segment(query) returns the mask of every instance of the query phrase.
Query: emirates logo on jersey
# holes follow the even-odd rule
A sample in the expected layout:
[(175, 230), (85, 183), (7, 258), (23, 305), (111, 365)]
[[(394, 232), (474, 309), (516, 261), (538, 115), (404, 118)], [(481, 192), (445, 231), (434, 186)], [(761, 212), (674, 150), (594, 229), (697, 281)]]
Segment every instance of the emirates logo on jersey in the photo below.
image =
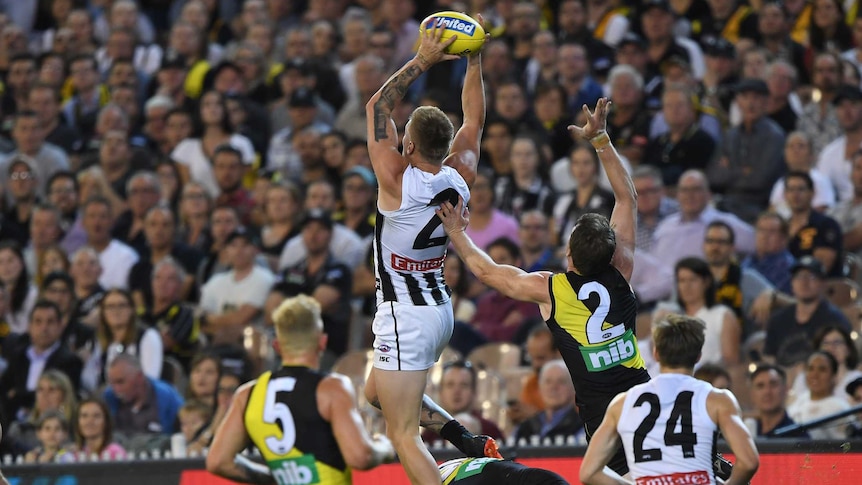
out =
[(710, 474), (705, 471), (690, 472), (678, 473), (658, 476), (642, 477), (636, 479), (636, 485), (698, 485), (711, 483)]
[(391, 254), (391, 267), (396, 270), (421, 272), (435, 270), (442, 267), (445, 257), (434, 258), (422, 261), (418, 261), (394, 254)]

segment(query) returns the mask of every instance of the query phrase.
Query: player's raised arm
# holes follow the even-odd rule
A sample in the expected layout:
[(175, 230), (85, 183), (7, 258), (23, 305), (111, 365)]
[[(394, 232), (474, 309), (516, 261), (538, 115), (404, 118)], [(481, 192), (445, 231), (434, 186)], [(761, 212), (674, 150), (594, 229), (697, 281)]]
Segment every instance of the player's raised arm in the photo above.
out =
[(617, 475), (611, 475), (606, 467), (619, 447), (620, 437), (617, 430), (617, 426), (625, 398), (625, 393), (616, 396), (609, 406), (602, 422), (591, 439), (579, 472), (579, 481), (589, 485), (616, 485), (629, 483)]
[(510, 298), (545, 305), (550, 305), (550, 295), (548, 289), (548, 278), (552, 276), (550, 272), (540, 272), (528, 273), (518, 267), (497, 264), (483, 251), (479, 248), (475, 244), (464, 231), (469, 222), (469, 211), (465, 209), (463, 199), (459, 198), (458, 204), (454, 207), (448, 202), (444, 202), (436, 212), (438, 216), (443, 222), (444, 228), (458, 254), (472, 273), (485, 284), (499, 291)]
[(400, 177), (406, 167), (406, 162), (398, 151), (399, 143), (396, 126), (391, 114), (398, 102), (403, 98), (409, 87), (419, 76), (433, 65), (441, 61), (457, 59), (457, 55), (446, 54), (445, 49), (457, 39), (453, 36), (445, 41), (441, 40), (444, 29), (435, 27), (431, 29), (425, 29), (420, 35), (421, 41), (416, 55), (383, 84), (381, 88), (370, 98), (366, 105), (368, 149), (374, 171), (381, 189), (388, 192), (395, 190), (400, 195)]
[[(485, 90), (481, 65), (481, 50), (467, 55), (467, 67), (461, 95), (462, 103), (463, 122), (454, 138), (451, 150), (452, 155), (444, 162), (457, 170), (467, 183), (470, 188), (475, 180), (480, 151), (480, 147), (486, 112)], [(484, 19), (480, 13), (478, 17), (479, 24), (485, 25)], [(485, 42), (490, 41), (490, 34), (486, 32)]]
[(727, 442), (736, 460), (733, 466), (731, 476), (725, 481), (725, 485), (747, 484), (755, 474), (759, 466), (759, 455), (753, 440), (747, 428), (742, 419), (740, 408), (733, 394), (725, 390), (713, 390), (707, 398), (707, 406), (711, 416), (718, 426), (723, 436)]
[(631, 278), (634, 254), (637, 204), (637, 194), (630, 176), (622, 164), (618, 154), (606, 131), (606, 120), (611, 104), (607, 98), (599, 98), (595, 110), (591, 112), (587, 106), (582, 107), (588, 120), (582, 128), (572, 124), (568, 128), (573, 134), (590, 142), (595, 149), (608, 176), (615, 199), (615, 205), (609, 222), (616, 233), (616, 251), (612, 263), (628, 281)]

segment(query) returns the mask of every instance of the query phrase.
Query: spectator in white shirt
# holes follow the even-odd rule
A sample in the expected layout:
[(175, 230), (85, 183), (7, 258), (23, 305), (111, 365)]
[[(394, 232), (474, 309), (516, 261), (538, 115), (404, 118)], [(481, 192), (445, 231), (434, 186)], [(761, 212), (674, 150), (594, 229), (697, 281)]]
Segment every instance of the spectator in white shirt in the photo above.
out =
[(113, 221), (111, 207), (107, 199), (100, 197), (92, 197), (84, 205), (82, 211), (83, 216), (82, 221), (84, 229), (87, 235), (87, 245), (91, 247), (98, 253), (101, 266), (106, 269), (99, 278), (99, 284), (106, 289), (120, 288), (127, 289), (128, 285), (128, 276), (132, 268), (139, 258), (138, 254), (129, 246), (111, 237), (111, 229)]

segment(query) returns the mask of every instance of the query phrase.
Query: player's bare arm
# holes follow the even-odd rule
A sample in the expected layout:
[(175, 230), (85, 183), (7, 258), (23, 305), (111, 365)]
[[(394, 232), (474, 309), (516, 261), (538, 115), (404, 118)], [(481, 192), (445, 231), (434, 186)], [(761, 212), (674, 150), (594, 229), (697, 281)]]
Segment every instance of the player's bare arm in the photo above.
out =
[(707, 399), (707, 407), (710, 412), (711, 417), (717, 424), (736, 459), (731, 476), (725, 481), (725, 485), (747, 484), (755, 474), (759, 466), (759, 455), (753, 440), (747, 428), (742, 419), (740, 408), (736, 399), (729, 391), (716, 389), (711, 392)]
[(367, 470), (380, 464), (392, 462), (395, 457), (395, 452), (389, 439), (384, 436), (369, 437), (355, 403), (357, 402), (355, 392), (351, 383), (346, 377), (338, 374), (332, 374), (320, 382), (316, 392), (318, 410), (321, 416), (330, 423), (341, 453), (349, 467), (360, 470)]
[(594, 111), (590, 111), (586, 104), (582, 107), (587, 120), (583, 127), (572, 125), (568, 126), (569, 131), (577, 137), (587, 140), (593, 145), (606, 172), (615, 198), (615, 203), (610, 220), (611, 227), (613, 227), (616, 235), (616, 251), (611, 262), (627, 280), (631, 278), (634, 254), (637, 204), (637, 194), (630, 176), (621, 163), (619, 156), (607, 133), (607, 118), (611, 104), (607, 98), (599, 98)]
[(236, 392), (230, 407), (225, 418), (217, 430), (206, 459), (207, 470), (211, 473), (241, 483), (264, 484), (272, 484), (276, 483), (271, 474), (261, 467), (246, 461), (237, 461), (236, 456), (251, 443), (246, 432), (244, 422), (244, 414), (251, 391), (256, 381), (252, 381), (240, 387)]
[[(463, 122), (456, 134), (452, 143), (451, 154), (443, 163), (455, 168), (470, 187), (472, 187), (476, 174), (479, 159), (480, 147), (486, 112), (485, 92), (481, 64), (481, 49), (467, 56), (467, 67), (461, 95), (462, 103)], [(486, 28), (485, 44), (490, 40), (489, 29)], [(485, 27), (484, 18), (479, 13), (478, 20)]]
[(614, 398), (609, 405), (603, 420), (593, 436), (583, 460), (579, 473), (580, 482), (591, 485), (617, 485), (630, 483), (617, 476), (606, 473), (606, 465), (617, 451), (620, 445), (620, 437), (617, 431), (617, 426), (625, 398), (625, 393), (621, 393)]
[(454, 207), (448, 202), (444, 202), (436, 212), (438, 216), (442, 221), (445, 230), (457, 252), (468, 268), (480, 281), (507, 296), (521, 301), (532, 302), (550, 308), (551, 301), (548, 280), (553, 273), (547, 272), (538, 272), (528, 273), (521, 269), (513, 266), (497, 264), (466, 235), (465, 230), (469, 222), (469, 212), (464, 206), (463, 198), (459, 198), (458, 204)]
[(387, 195), (400, 199), (400, 178), (406, 167), (406, 162), (397, 149), (399, 143), (396, 126), (391, 114), (397, 104), (405, 95), (409, 87), (419, 76), (433, 65), (441, 61), (458, 59), (457, 55), (446, 54), (444, 50), (457, 39), (453, 36), (445, 41), (441, 41), (443, 30), (435, 27), (420, 33), (421, 41), (416, 55), (383, 84), (383, 85), (369, 100), (366, 107), (368, 149), (374, 171), (381, 189), (381, 196)]

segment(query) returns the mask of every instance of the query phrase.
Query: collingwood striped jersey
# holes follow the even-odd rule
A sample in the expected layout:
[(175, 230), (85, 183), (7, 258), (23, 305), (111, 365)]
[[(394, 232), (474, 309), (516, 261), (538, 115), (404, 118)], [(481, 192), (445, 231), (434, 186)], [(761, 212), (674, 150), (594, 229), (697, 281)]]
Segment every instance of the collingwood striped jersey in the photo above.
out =
[(408, 165), (402, 177), (402, 199), (399, 209), (392, 211), (384, 211), (378, 208), (374, 241), (374, 259), (377, 295), (377, 302), (394, 301), (416, 305), (439, 305), (449, 302), (450, 289), (444, 284), (442, 268), (449, 240), (435, 211), (443, 201), (448, 201), (456, 206), (460, 195), (466, 204), (469, 200), (470, 193), (466, 182), (454, 168), (444, 165), (438, 173), (432, 174)]

